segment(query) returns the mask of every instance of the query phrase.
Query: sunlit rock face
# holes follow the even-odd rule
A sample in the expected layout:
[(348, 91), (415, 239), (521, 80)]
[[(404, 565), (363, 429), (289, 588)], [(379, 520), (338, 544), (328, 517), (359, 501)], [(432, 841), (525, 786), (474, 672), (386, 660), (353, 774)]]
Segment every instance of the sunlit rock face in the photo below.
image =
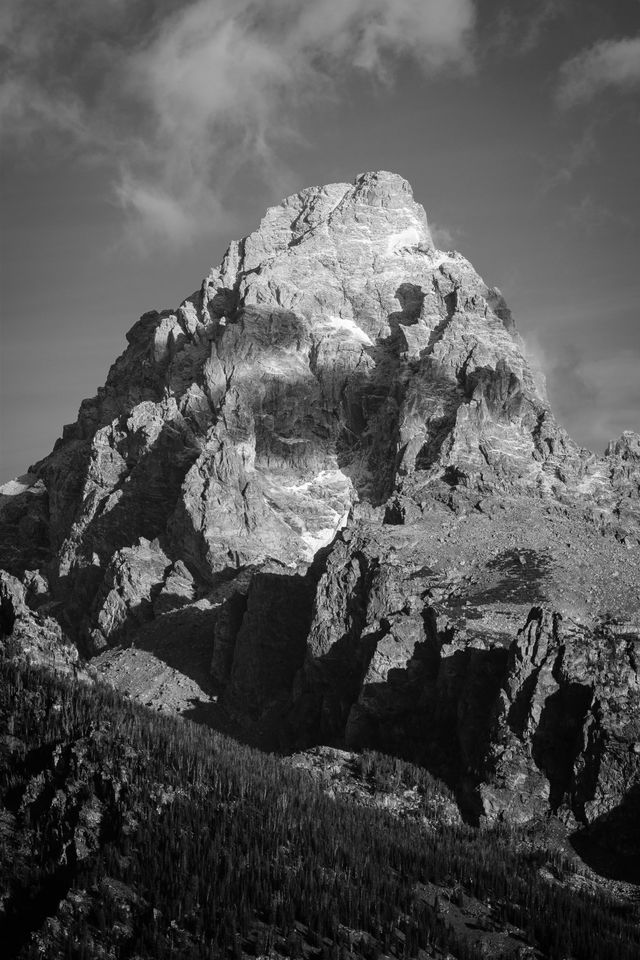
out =
[(498, 291), (488, 289), (462, 256), (435, 251), (423, 208), (414, 201), (409, 183), (393, 173), (362, 174), (355, 182), (307, 189), (269, 210), (255, 233), (231, 245), (222, 263), (178, 310), (146, 313), (128, 334), (129, 346), (110, 371), (105, 387), (82, 405), (78, 420), (31, 476), (47, 498), (50, 544), (57, 582), (84, 607), (91, 602), (116, 551), (159, 538), (164, 555), (185, 560), (204, 581), (220, 571), (275, 559), (289, 566), (311, 560), (345, 523), (355, 501), (383, 504), (393, 492), (419, 493), (438, 471), (454, 463), (469, 471), (521, 469), (523, 481), (548, 487), (556, 481), (546, 462), (567, 441), (545, 422), (546, 407), (528, 367), (508, 310)]
[[(49, 456), (1, 490), (0, 561), (28, 590), (43, 581), (37, 603), (121, 686), (135, 660), (135, 690), (145, 698), (144, 671), (151, 655), (163, 660), (152, 701), (170, 697), (168, 671), (183, 671), (207, 693), (212, 676), (227, 714), (243, 723), (269, 723), (280, 738), (400, 751), (446, 776), (478, 815), (521, 820), (553, 808), (577, 820), (601, 817), (623, 799), (625, 784), (637, 776), (640, 738), (637, 661), (640, 500), (640, 438), (628, 431), (599, 458), (575, 445), (553, 418), (540, 373), (532, 367), (500, 290), (488, 287), (462, 255), (435, 249), (424, 211), (401, 176), (382, 171), (358, 176), (353, 183), (309, 188), (268, 210), (255, 233), (230, 245), (223, 261), (175, 311), (148, 312), (130, 329), (127, 348)], [(26, 599), (16, 618), (34, 628)], [(118, 646), (117, 671), (108, 651)]]

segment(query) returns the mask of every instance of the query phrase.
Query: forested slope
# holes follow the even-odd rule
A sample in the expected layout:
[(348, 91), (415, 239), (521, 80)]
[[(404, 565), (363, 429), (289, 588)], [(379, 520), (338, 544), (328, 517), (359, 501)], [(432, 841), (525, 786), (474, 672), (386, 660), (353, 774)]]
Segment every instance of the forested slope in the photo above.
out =
[[(632, 913), (599, 895), (582, 894), (558, 882), (572, 868), (558, 856), (519, 842), (518, 833), (453, 826), (428, 827), (420, 818), (406, 819), (331, 796), (307, 772), (183, 720), (156, 716), (107, 688), (77, 682), (7, 661), (0, 665), (0, 939), (5, 957), (205, 958), (256, 955), (325, 957), (444, 956), (448, 950), (456, 957), (519, 955), (624, 960), (640, 956), (640, 930)], [(400, 785), (415, 787), (428, 806), (432, 786), (426, 773), (394, 760), (392, 767)], [(381, 777), (386, 760), (364, 764), (362, 772)]]

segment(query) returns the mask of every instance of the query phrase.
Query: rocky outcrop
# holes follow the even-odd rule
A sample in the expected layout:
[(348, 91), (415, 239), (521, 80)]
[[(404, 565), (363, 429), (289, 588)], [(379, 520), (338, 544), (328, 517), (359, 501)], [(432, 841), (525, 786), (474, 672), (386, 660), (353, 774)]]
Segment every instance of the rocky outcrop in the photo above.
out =
[[(531, 815), (531, 793), (543, 802), (539, 811), (561, 812), (570, 822), (591, 823), (619, 806), (630, 788), (640, 777), (640, 678), (638, 658), (640, 647), (640, 622), (626, 623), (611, 621), (591, 630), (580, 624), (564, 623), (559, 613), (550, 617), (542, 608), (534, 608), (511, 649), (508, 669), (499, 700), (497, 730), (493, 732), (495, 763), (492, 788), (483, 790), (489, 814), (505, 808), (511, 819), (528, 819)], [(514, 772), (530, 786), (528, 791), (514, 791)]]
[(61, 613), (55, 604), (50, 604), (44, 580), (32, 571), (28, 571), (22, 582), (4, 571), (0, 571), (0, 655), (47, 667), (64, 674), (78, 675), (79, 659), (78, 648), (71, 643), (60, 625)]
[(171, 671), (182, 671), (209, 710), (218, 695), (227, 717), (301, 746), (319, 741), (357, 749), (368, 746), (414, 759), (444, 776), (472, 815), (523, 820), (551, 810), (573, 823), (606, 817), (637, 778), (638, 706), (635, 656), (640, 588), (640, 437), (627, 431), (599, 458), (575, 445), (553, 418), (540, 373), (532, 368), (501, 292), (486, 285), (464, 256), (435, 249), (424, 211), (401, 176), (379, 171), (358, 176), (353, 183), (309, 188), (268, 210), (256, 232), (230, 246), (221, 264), (177, 310), (146, 313), (128, 334), (128, 347), (48, 457), (3, 489), (0, 501), (0, 561), (18, 581), (20, 619), (57, 618), (85, 656), (98, 656), (103, 675), (124, 686), (129, 669), (144, 699), (144, 664), (154, 664), (154, 706)]
[[(469, 815), (522, 821), (554, 811), (569, 825), (591, 823), (621, 804), (630, 786), (640, 778), (640, 707), (638, 661), (640, 622), (630, 611), (637, 602), (637, 572), (616, 570), (614, 557), (624, 564), (627, 550), (612, 538), (608, 550), (597, 551), (593, 531), (586, 540), (574, 533), (562, 557), (553, 541), (573, 527), (574, 517), (553, 520), (531, 513), (529, 531), (512, 522), (498, 528), (476, 509), (447, 529), (445, 515), (434, 523), (382, 528), (375, 535), (365, 524), (345, 532), (331, 554), (317, 592), (305, 663), (296, 680), (291, 728), (301, 745), (319, 739), (353, 748), (370, 747), (417, 760), (449, 782)], [(619, 618), (607, 618), (606, 611), (622, 593), (627, 596), (626, 611)], [(592, 579), (590, 588), (571, 581), (578, 566)], [(604, 557), (617, 582), (614, 595), (600, 565)], [(506, 549), (518, 529), (519, 547)], [(582, 588), (595, 596), (579, 600)]]
[(32, 473), (27, 473), (0, 487), (0, 565), (20, 577), (29, 568), (44, 568), (51, 558), (49, 539), (49, 509), (47, 488), (42, 480)]

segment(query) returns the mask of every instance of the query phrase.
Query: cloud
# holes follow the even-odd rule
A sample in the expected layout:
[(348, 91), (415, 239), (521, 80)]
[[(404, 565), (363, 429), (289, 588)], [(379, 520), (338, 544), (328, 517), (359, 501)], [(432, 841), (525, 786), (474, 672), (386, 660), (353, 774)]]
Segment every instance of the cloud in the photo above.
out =
[(4, 130), (11, 131), (12, 136), (22, 144), (34, 136), (52, 127), (69, 134), (76, 140), (84, 140), (86, 133), (83, 120), (82, 105), (71, 96), (62, 101), (57, 101), (35, 83), (28, 80), (9, 76), (0, 87), (0, 121)]
[(594, 235), (607, 225), (615, 225), (628, 227), (633, 225), (633, 219), (611, 209), (590, 194), (586, 194), (576, 203), (566, 206), (566, 214), (565, 223), (576, 226), (589, 235)]
[(640, 35), (639, 37), (602, 41), (563, 64), (560, 71), (560, 81), (557, 93), (557, 102), (563, 108), (569, 108), (588, 101), (607, 88), (615, 88), (622, 91), (640, 90)]
[[(126, 169), (115, 186), (116, 202), (128, 216), (128, 229), (126, 237), (141, 255), (147, 253), (147, 240), (157, 241), (174, 246), (180, 246), (194, 240), (199, 232), (206, 229), (206, 223), (213, 224), (222, 232), (230, 222), (230, 218), (221, 207), (215, 193), (202, 184), (194, 183), (191, 189), (177, 198), (155, 185), (134, 179)], [(135, 226), (141, 223), (145, 225), (144, 233), (140, 234)]]
[(455, 250), (458, 239), (464, 232), (430, 220), (429, 225), (430, 232), (434, 243), (437, 249), (448, 251)]
[(0, 22), (5, 39), (5, 65), (0, 105), (6, 131), (21, 143), (45, 130), (61, 132), (60, 143), (72, 142), (100, 154), (112, 164), (114, 197), (127, 216), (129, 233), (142, 244), (148, 239), (180, 243), (210, 231), (212, 219), (224, 217), (239, 168), (265, 180), (277, 179), (282, 165), (282, 143), (297, 137), (303, 112), (320, 98), (343, 96), (354, 73), (391, 84), (397, 64), (411, 60), (427, 75), (444, 70), (468, 73), (473, 67), (469, 43), (474, 24), (474, 0), (268, 0), (75, 0), (5, 1)]
[(452, 62), (469, 67), (470, 59), (467, 47), (468, 35), (474, 21), (474, 8), (471, 0), (365, 0), (320, 0), (320, 2), (306, 4), (291, 37), (294, 46), (310, 51), (316, 51), (372, 72), (385, 71), (387, 57), (409, 54), (427, 70), (437, 70)]
[(562, 17), (567, 17), (573, 4), (570, 0), (520, 0), (517, 10), (507, 5), (500, 8), (494, 21), (491, 25), (491, 34), (488, 44), (489, 48), (497, 48), (517, 56), (529, 53), (536, 48), (548, 27)]

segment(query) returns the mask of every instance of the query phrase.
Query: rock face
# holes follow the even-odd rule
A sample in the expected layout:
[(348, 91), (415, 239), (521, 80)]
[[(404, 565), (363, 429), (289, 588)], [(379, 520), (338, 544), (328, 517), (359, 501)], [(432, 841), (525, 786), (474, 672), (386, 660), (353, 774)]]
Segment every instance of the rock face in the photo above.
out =
[(470, 502), (454, 512), (444, 503), (433, 502), (421, 518), (403, 525), (355, 523), (339, 536), (318, 586), (305, 663), (296, 680), (291, 731), (301, 745), (318, 738), (354, 749), (369, 746), (421, 762), (454, 786), (470, 816), (504, 817), (517, 823), (553, 810), (569, 823), (590, 821), (617, 807), (640, 772), (640, 620), (638, 616), (638, 573), (625, 546), (584, 521), (579, 506), (571, 508), (550, 501), (502, 497), (494, 517)]
[(640, 774), (639, 603), (640, 436), (627, 432), (600, 458), (576, 446), (556, 422), (500, 291), (487, 286), (462, 255), (435, 249), (424, 212), (402, 177), (379, 171), (358, 176), (353, 183), (309, 188), (269, 210), (255, 233), (230, 246), (221, 264), (177, 310), (146, 313), (128, 334), (128, 347), (50, 455), (1, 491), (0, 561), (34, 598), (34, 577), (45, 578), (46, 601), (84, 655), (97, 655), (109, 677), (109, 650), (142, 647), (184, 672), (238, 721), (266, 726), (285, 743), (372, 746), (417, 760), (446, 777), (472, 814), (523, 820), (552, 809), (570, 822), (590, 823), (618, 807)]
[(56, 606), (41, 600), (47, 592), (44, 580), (32, 571), (28, 571), (21, 581), (4, 571), (0, 571), (0, 642), (2, 653), (48, 667), (60, 673), (78, 676), (79, 655), (77, 649), (68, 639), (50, 608)]

